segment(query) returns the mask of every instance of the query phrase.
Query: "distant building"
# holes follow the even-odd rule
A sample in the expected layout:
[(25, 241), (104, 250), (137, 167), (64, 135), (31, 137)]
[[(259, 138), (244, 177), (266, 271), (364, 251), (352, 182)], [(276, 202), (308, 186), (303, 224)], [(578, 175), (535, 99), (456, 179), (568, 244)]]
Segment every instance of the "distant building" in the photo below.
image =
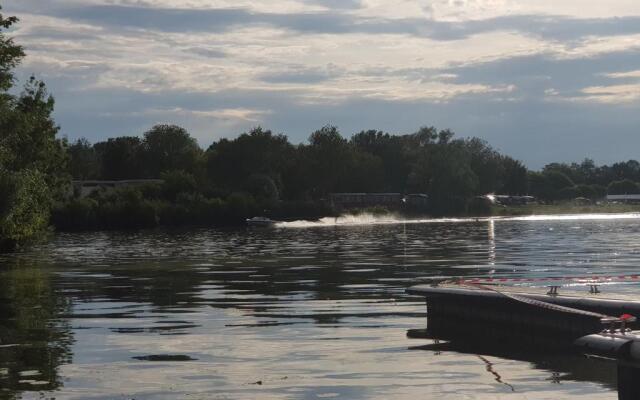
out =
[(640, 203), (640, 194), (625, 194), (623, 195), (607, 195), (606, 200), (610, 202), (636, 203)]
[(165, 182), (160, 179), (135, 179), (131, 180), (115, 180), (111, 181), (101, 180), (76, 180), (72, 181), (72, 188), (73, 192), (72, 195), (81, 198), (88, 196), (92, 193), (101, 189), (111, 189), (129, 186), (141, 186), (147, 184), (161, 184)]
[(362, 208), (380, 206), (391, 208), (400, 208), (403, 202), (403, 196), (399, 193), (332, 193), (330, 196), (330, 200), (332, 207), (339, 209)]

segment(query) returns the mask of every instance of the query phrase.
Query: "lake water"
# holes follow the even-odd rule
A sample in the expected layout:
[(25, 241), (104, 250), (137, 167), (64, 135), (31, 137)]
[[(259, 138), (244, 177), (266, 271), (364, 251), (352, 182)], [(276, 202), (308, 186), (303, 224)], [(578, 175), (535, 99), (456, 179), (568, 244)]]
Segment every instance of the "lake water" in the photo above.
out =
[[(209, 230), (167, 232), (58, 234), (47, 243), (25, 252), (0, 258), (0, 399), (54, 399), (405, 399), (424, 398), (455, 399), (615, 399), (615, 365), (604, 361), (563, 355), (505, 351), (485, 353), (431, 347), (432, 340), (406, 338), (408, 329), (425, 327), (424, 301), (404, 295), (405, 288), (435, 277), (478, 276), (526, 277), (637, 273), (640, 262), (640, 215), (593, 216), (483, 220), (397, 221), (372, 218), (327, 220), (316, 223), (289, 223), (270, 229)], [(640, 291), (637, 286), (614, 286), (605, 291)]]

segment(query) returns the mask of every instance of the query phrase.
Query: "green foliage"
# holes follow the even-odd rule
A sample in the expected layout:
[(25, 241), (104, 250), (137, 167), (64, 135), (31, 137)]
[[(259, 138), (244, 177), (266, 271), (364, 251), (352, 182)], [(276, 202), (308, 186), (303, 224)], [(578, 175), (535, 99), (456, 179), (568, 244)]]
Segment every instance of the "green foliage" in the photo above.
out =
[(447, 131), (442, 135), (438, 135), (439, 141), (426, 147), (418, 154), (409, 178), (410, 191), (422, 193), (429, 193), (433, 213), (442, 214), (465, 211), (467, 199), (478, 192), (479, 178), (473, 170), (471, 162), (473, 153), (466, 146), (465, 142), (460, 140), (451, 141)]
[[(56, 206), (53, 210), (52, 221), (57, 228), (64, 230), (153, 228), (159, 226), (192, 226), (237, 225), (244, 222), (246, 218), (259, 214), (264, 211), (251, 195), (246, 193), (234, 193), (226, 199), (210, 198), (190, 190), (175, 190), (176, 186), (172, 185), (167, 186), (166, 182), (162, 186), (150, 185), (138, 187), (124, 187), (96, 192), (89, 197), (71, 199)], [(188, 174), (173, 172), (172, 177), (184, 176), (189, 181)]]
[(492, 203), (486, 197), (482, 196), (477, 196), (471, 199), (470, 199), (467, 205), (467, 210), (469, 214), (476, 216), (482, 216), (491, 215), (492, 211)]
[[(245, 190), (251, 183), (247, 181), (257, 175), (269, 177), (276, 186), (279, 196), (283, 191), (284, 187), (294, 187), (290, 183), (295, 172), (294, 167), (296, 160), (294, 147), (288, 141), (285, 135), (275, 135), (270, 131), (257, 127), (233, 140), (223, 139), (212, 144), (206, 152), (206, 163), (207, 173), (210, 183), (228, 194), (232, 192)], [(284, 180), (288, 180), (286, 186)]]
[(476, 138), (466, 139), (464, 144), (466, 152), (469, 154), (469, 166), (477, 178), (477, 186), (469, 189), (476, 193), (491, 193), (502, 186), (502, 179), (504, 172), (503, 160), (500, 154), (488, 145), (486, 141)]
[(607, 193), (613, 195), (632, 194), (636, 194), (640, 193), (640, 189), (639, 185), (635, 182), (629, 179), (623, 179), (625, 180), (614, 181), (609, 184), (607, 189)]
[[(410, 135), (391, 135), (377, 130), (361, 131), (347, 141), (334, 126), (326, 126), (312, 133), (307, 144), (291, 145), (286, 137), (258, 127), (233, 139), (223, 139), (212, 144), (202, 158), (194, 152), (174, 149), (190, 149), (195, 143), (182, 128), (171, 126), (154, 127), (142, 140), (135, 137), (116, 138), (94, 145), (95, 159), (87, 142), (79, 141), (70, 146), (72, 165), (87, 165), (78, 169), (89, 170), (96, 158), (102, 171), (112, 163), (116, 165), (110, 173), (124, 178), (137, 178), (142, 171), (159, 170), (166, 167), (149, 167), (150, 141), (154, 140), (156, 149), (164, 148), (165, 164), (187, 167), (161, 172), (162, 185), (153, 184), (95, 194), (91, 199), (73, 200), (56, 208), (54, 219), (56, 226), (83, 229), (90, 227), (107, 229), (163, 226), (240, 224), (248, 217), (264, 214), (276, 219), (315, 218), (334, 214), (325, 198), (333, 192), (367, 192), (428, 193), (428, 206), (419, 211), (434, 214), (460, 214), (484, 215), (496, 211), (481, 197), (488, 193), (519, 195), (531, 194), (548, 204), (583, 197), (594, 200), (602, 198), (606, 193), (605, 187), (597, 183), (609, 176), (635, 173), (633, 161), (598, 167), (588, 158), (581, 163), (547, 165), (541, 172), (528, 171), (522, 163), (499, 153), (481, 139), (454, 139), (452, 131), (424, 127)], [(175, 163), (166, 160), (180, 160), (179, 154), (193, 154)], [(183, 145), (170, 146), (166, 143), (179, 143)]]
[(148, 228), (157, 226), (159, 222), (155, 202), (144, 197), (142, 191), (136, 188), (124, 187), (116, 190), (97, 192), (89, 198), (73, 199), (57, 206), (53, 210), (52, 222), (60, 229), (127, 229)]
[[(0, 369), (4, 369), (0, 398), (7, 400), (26, 396), (33, 387), (25, 383), (22, 371), (38, 370), (38, 390), (54, 391), (64, 384), (58, 373), (58, 367), (71, 361), (71, 347), (73, 340), (68, 324), (51, 322), (62, 314), (70, 312), (70, 299), (55, 289), (53, 272), (30, 261), (10, 259), (3, 262), (3, 267), (0, 271), (0, 344), (33, 343), (29, 346), (12, 346), (9, 352), (5, 346), (0, 356)], [(6, 388), (15, 388), (15, 396), (6, 392)]]
[[(138, 137), (122, 136), (124, 137), (111, 138), (104, 142), (96, 143), (94, 147), (97, 159), (100, 161), (100, 167), (95, 169), (100, 170), (100, 178), (106, 180), (118, 180), (143, 178), (143, 173), (141, 164), (142, 142)], [(76, 162), (72, 160), (72, 165)]]
[[(23, 50), (21, 46), (15, 44), (11, 38), (7, 38), (0, 30), (0, 93), (9, 90), (13, 85), (13, 70), (24, 56)], [(0, 29), (8, 29), (19, 20), (14, 16), (5, 17), (0, 13)], [(2, 9), (0, 5), (0, 10)]]
[(502, 166), (503, 170), (502, 183), (502, 188), (498, 190), (499, 193), (511, 195), (524, 195), (528, 193), (527, 168), (519, 161), (507, 156), (502, 156)]
[(346, 139), (343, 138), (336, 127), (328, 125), (312, 133), (309, 139), (309, 145), (306, 152), (308, 166), (305, 176), (311, 183), (309, 190), (313, 198), (323, 197), (332, 192), (351, 191), (345, 183), (345, 177), (347, 177), (350, 165), (350, 147)]
[(264, 201), (271, 202), (277, 201), (280, 198), (278, 189), (274, 181), (270, 176), (263, 174), (252, 174), (247, 178), (246, 189), (254, 198)]
[(559, 190), (555, 198), (561, 200), (569, 200), (574, 199), (580, 197), (580, 193), (578, 190), (577, 186), (568, 186)]
[[(52, 203), (54, 224), (61, 229), (133, 228), (188, 224), (199, 225), (239, 224), (248, 217), (265, 213), (282, 218), (330, 215), (326, 199), (333, 192), (366, 192), (425, 193), (429, 195), (429, 212), (439, 214), (470, 212), (482, 214), (490, 211), (481, 196), (489, 193), (518, 195), (531, 194), (548, 203), (583, 197), (596, 200), (607, 194), (638, 193), (640, 177), (640, 164), (635, 160), (600, 166), (588, 158), (579, 163), (550, 163), (539, 172), (528, 171), (522, 163), (498, 152), (479, 138), (455, 139), (453, 131), (424, 126), (412, 134), (395, 135), (377, 130), (363, 130), (347, 140), (335, 126), (327, 125), (313, 132), (306, 143), (293, 146), (284, 135), (258, 127), (233, 139), (220, 139), (203, 152), (188, 131), (176, 125), (156, 125), (140, 136), (121, 136), (91, 145), (85, 138), (70, 144), (56, 137), (59, 129), (52, 118), (54, 101), (41, 81), (31, 77), (20, 95), (15, 95), (13, 70), (24, 56), (23, 49), (2, 33), (18, 20), (0, 15), (0, 243), (13, 244), (28, 240), (46, 229)], [(87, 199), (68, 198), (70, 176), (80, 180), (118, 180), (161, 177), (164, 183), (99, 191)]]
[(67, 160), (66, 143), (56, 138), (59, 129), (51, 118), (55, 101), (48, 94), (44, 84), (32, 77), (25, 86), (22, 94), (16, 98), (11, 99), (7, 112), (0, 122), (0, 148), (6, 149), (6, 155), (3, 159), (2, 166), (7, 170), (16, 172), (27, 169), (33, 169), (42, 173), (53, 197), (60, 200), (68, 190)]
[(411, 163), (409, 155), (406, 150), (405, 139), (401, 136), (391, 135), (382, 131), (368, 130), (356, 134), (351, 138), (350, 142), (360, 154), (370, 155), (376, 158), (368, 162), (381, 164), (374, 170), (369, 167), (365, 169), (373, 172), (368, 174), (376, 176), (382, 181), (375, 182), (376, 190), (387, 192), (401, 192), (405, 191), (407, 184), (407, 178), (411, 170)]
[[(185, 167), (160, 173), (165, 184), (140, 188), (142, 199), (153, 203), (157, 223), (161, 225), (241, 223), (246, 217), (265, 214), (281, 218), (291, 218), (295, 215), (328, 215), (332, 213), (324, 201), (331, 192), (366, 192), (427, 193), (430, 199), (426, 211), (435, 214), (454, 214), (468, 211), (476, 215), (490, 213), (490, 207), (478, 197), (489, 193), (518, 195), (533, 194), (546, 203), (583, 197), (596, 200), (604, 195), (604, 187), (597, 183), (611, 171), (627, 174), (634, 171), (634, 162), (619, 163), (614, 167), (598, 167), (590, 160), (570, 164), (550, 163), (540, 172), (531, 172), (519, 161), (499, 153), (484, 141), (476, 138), (456, 139), (451, 131), (425, 127), (410, 135), (395, 135), (375, 130), (362, 131), (346, 140), (334, 126), (325, 126), (310, 135), (308, 144), (292, 145), (285, 136), (257, 127), (235, 139), (222, 139), (212, 144), (203, 157), (191, 156), (173, 165)], [(137, 171), (159, 170), (165, 167), (149, 167), (152, 141), (172, 160), (181, 159), (176, 155), (188, 153), (169, 149), (190, 149), (195, 143), (184, 129), (173, 126), (157, 126), (147, 133), (144, 140), (123, 137), (96, 144), (94, 148), (103, 170), (108, 163), (105, 149), (110, 143), (123, 145), (115, 153), (127, 157), (113, 158), (126, 178), (135, 178)], [(78, 154), (89, 154), (86, 143), (77, 143), (72, 146)], [(194, 161), (196, 166), (194, 171), (188, 170)], [(154, 218), (148, 218), (150, 225), (154, 225)], [(162, 141), (173, 136), (175, 141)], [(168, 146), (169, 142), (183, 145)]]
[(177, 199), (178, 195), (186, 193), (193, 193), (197, 191), (197, 183), (195, 177), (191, 174), (182, 170), (175, 171), (169, 171), (162, 173), (161, 178), (164, 182), (162, 185), (162, 191), (165, 198), (174, 201)]
[(241, 192), (234, 192), (229, 196), (227, 200), (229, 213), (234, 216), (246, 216), (258, 213), (256, 212), (262, 213), (254, 199), (250, 194)]
[(0, 172), (0, 247), (7, 249), (36, 237), (46, 229), (48, 222), (51, 197), (43, 174), (36, 170), (26, 169), (18, 172)]
[(194, 176), (200, 176), (202, 167), (202, 151), (194, 140), (184, 128), (173, 125), (156, 125), (144, 134), (144, 139), (134, 136), (125, 136), (113, 138), (92, 145), (85, 139), (81, 139), (69, 146), (70, 164), (70, 171), (74, 179), (81, 180), (93, 179), (102, 180), (119, 180), (149, 178), (160, 178), (164, 173), (178, 170), (185, 171)]
[(582, 197), (593, 200), (601, 199), (605, 197), (607, 193), (607, 188), (603, 186), (594, 184), (591, 185), (581, 184), (575, 186), (576, 193), (576, 197)]
[(155, 178), (160, 177), (161, 174), (168, 171), (183, 170), (193, 173), (195, 170), (200, 156), (202, 152), (196, 141), (184, 128), (174, 125), (156, 125), (148, 131), (144, 133), (143, 150), (142, 156), (144, 160), (145, 173), (147, 177)]
[(101, 228), (103, 225), (98, 217), (98, 211), (100, 207), (99, 203), (95, 200), (91, 198), (74, 198), (62, 203), (58, 204), (53, 208), (51, 221), (58, 229), (67, 230), (88, 230)]
[(68, 147), (69, 159), (69, 171), (74, 179), (83, 180), (92, 180), (99, 179), (101, 171), (99, 158), (95, 147), (91, 145), (86, 138), (79, 139)]
[(547, 169), (540, 173), (532, 172), (529, 175), (529, 192), (533, 195), (545, 201), (554, 201), (562, 199), (566, 196), (572, 195), (571, 189), (574, 185), (570, 178), (565, 174), (557, 169)]
[[(17, 96), (10, 93), (14, 83), (13, 70), (24, 55), (22, 48), (0, 32), (0, 235), (0, 243), (4, 250), (32, 239), (43, 233), (47, 226), (52, 200), (61, 200), (68, 191), (69, 183), (67, 172), (67, 163), (68, 159), (65, 141), (57, 139), (58, 128), (51, 117), (54, 106), (54, 100), (48, 93), (43, 82), (31, 77), (24, 86), (21, 94)], [(0, 14), (0, 29), (8, 29), (18, 20), (14, 17), (4, 17)]]

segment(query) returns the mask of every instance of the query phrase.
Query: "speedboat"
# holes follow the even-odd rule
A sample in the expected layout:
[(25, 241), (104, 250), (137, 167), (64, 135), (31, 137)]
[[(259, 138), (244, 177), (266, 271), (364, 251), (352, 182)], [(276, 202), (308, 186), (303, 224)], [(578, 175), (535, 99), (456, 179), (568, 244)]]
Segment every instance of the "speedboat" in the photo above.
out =
[(266, 227), (273, 226), (276, 222), (266, 217), (261, 217), (257, 216), (252, 218), (246, 219), (246, 222), (248, 226), (261, 227)]

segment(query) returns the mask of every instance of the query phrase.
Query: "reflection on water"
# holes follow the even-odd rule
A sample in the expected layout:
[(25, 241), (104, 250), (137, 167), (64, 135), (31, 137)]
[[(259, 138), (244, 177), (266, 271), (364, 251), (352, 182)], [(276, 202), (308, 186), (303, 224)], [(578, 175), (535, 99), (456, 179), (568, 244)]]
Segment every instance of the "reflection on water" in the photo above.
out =
[[(115, 398), (157, 399), (262, 398), (413, 398), (417, 397), (539, 399), (571, 398), (616, 399), (611, 383), (614, 365), (556, 353), (450, 347), (425, 339), (406, 339), (407, 330), (425, 325), (424, 302), (404, 295), (404, 288), (433, 278), (484, 276), (533, 277), (597, 273), (618, 274), (638, 272), (640, 228), (638, 217), (609, 219), (589, 218), (531, 220), (523, 219), (491, 219), (413, 223), (329, 224), (261, 229), (123, 233), (61, 234), (38, 249), (0, 259), (0, 398), (108, 399)], [(637, 290), (628, 285), (605, 290)]]
[(71, 339), (68, 321), (58, 321), (56, 317), (69, 309), (70, 300), (55, 293), (50, 272), (25, 263), (7, 264), (0, 271), (0, 389), (0, 399), (9, 399), (18, 398), (19, 393), (25, 391), (49, 391), (58, 388), (62, 383), (56, 369), (62, 364), (71, 362)]

